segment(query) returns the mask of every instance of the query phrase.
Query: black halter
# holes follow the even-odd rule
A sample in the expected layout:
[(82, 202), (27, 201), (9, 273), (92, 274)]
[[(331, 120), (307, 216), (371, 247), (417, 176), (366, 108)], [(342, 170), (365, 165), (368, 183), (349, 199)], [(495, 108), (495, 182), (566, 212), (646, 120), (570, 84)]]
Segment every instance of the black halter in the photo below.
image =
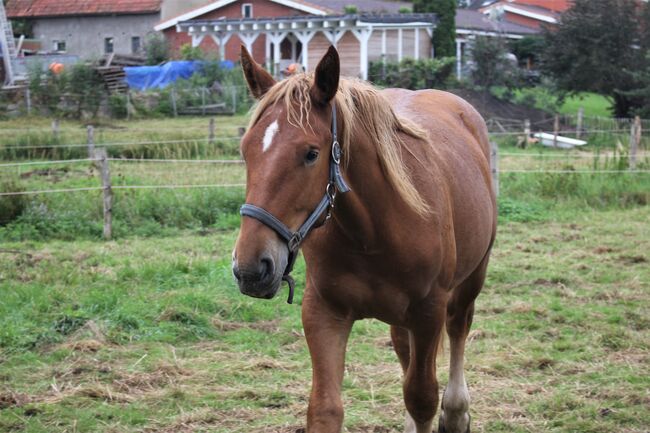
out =
[(251, 204), (244, 204), (240, 209), (240, 215), (254, 218), (272, 229), (282, 238), (286, 241), (289, 251), (288, 263), (281, 280), (287, 282), (289, 286), (288, 304), (293, 304), (295, 282), (290, 275), (294, 266), (300, 246), (309, 233), (314, 229), (316, 224), (326, 210), (325, 222), (331, 217), (331, 213), (334, 207), (337, 192), (348, 193), (350, 189), (341, 175), (340, 166), (342, 154), (341, 147), (337, 139), (337, 120), (335, 103), (332, 103), (332, 149), (330, 157), (329, 181), (323, 198), (316, 208), (295, 233), (273, 215), (264, 209)]

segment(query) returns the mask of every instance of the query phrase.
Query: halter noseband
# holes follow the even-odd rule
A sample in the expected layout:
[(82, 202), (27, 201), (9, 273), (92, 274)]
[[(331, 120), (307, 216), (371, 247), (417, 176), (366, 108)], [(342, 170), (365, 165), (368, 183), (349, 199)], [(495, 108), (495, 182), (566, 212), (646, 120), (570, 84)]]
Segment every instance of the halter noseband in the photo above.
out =
[(332, 148), (330, 159), (329, 181), (323, 198), (316, 208), (295, 233), (273, 215), (264, 209), (251, 204), (244, 204), (240, 209), (240, 215), (254, 218), (272, 229), (282, 238), (286, 241), (289, 251), (288, 263), (281, 280), (287, 282), (289, 287), (289, 296), (287, 302), (292, 305), (295, 286), (295, 280), (290, 276), (297, 258), (299, 248), (306, 237), (315, 227), (323, 212), (327, 211), (325, 222), (330, 219), (335, 202), (337, 192), (346, 193), (351, 190), (341, 175), (340, 166), (342, 151), (337, 138), (337, 120), (336, 105), (332, 103)]

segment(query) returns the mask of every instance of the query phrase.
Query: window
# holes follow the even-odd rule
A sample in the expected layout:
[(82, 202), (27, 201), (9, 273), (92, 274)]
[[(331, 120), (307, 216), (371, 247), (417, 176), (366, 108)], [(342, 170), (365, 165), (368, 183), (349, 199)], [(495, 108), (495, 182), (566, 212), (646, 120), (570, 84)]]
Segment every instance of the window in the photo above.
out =
[(55, 40), (54, 42), (53, 40), (53, 51), (60, 53), (65, 53), (67, 50), (66, 41)]
[(141, 50), (141, 38), (138, 36), (136, 36), (131, 38), (131, 50), (133, 54), (138, 54)]
[(242, 17), (245, 18), (252, 18), (253, 16), (253, 5), (249, 3), (246, 3), (242, 5)]
[(114, 52), (114, 39), (113, 37), (109, 37), (104, 39), (104, 50), (105, 54), (110, 54)]

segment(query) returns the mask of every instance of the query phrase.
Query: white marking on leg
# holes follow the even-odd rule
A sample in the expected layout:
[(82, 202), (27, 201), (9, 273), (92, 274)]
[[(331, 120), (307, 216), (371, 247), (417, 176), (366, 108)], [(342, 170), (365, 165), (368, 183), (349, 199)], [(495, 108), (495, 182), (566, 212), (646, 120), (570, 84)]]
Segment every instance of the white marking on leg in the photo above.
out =
[(416, 427), (415, 422), (409, 413), (406, 410), (406, 415), (405, 428), (404, 433), (416, 433)]
[(277, 134), (279, 130), (279, 125), (277, 120), (268, 126), (265, 132), (263, 140), (263, 152), (266, 152), (271, 146), (273, 142), (274, 138)]
[(449, 382), (445, 390), (443, 398), (444, 413), (443, 414), (445, 428), (447, 432), (454, 433), (458, 432), (463, 433), (466, 431), (469, 423), (469, 410), (470, 398), (469, 393), (464, 376), (464, 370), (463, 347), (459, 344), (455, 344), (451, 351)]

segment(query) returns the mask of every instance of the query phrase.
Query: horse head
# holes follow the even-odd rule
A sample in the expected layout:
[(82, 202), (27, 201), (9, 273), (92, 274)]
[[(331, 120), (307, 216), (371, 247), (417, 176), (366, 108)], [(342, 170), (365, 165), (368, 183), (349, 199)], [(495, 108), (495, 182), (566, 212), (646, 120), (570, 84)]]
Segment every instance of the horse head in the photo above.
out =
[[(269, 299), (275, 296), (284, 280), (291, 281), (289, 275), (300, 243), (313, 226), (324, 221), (326, 213), (333, 202), (336, 184), (332, 180), (332, 162), (333, 146), (338, 147), (335, 136), (336, 124), (333, 100), (339, 87), (340, 61), (336, 51), (332, 46), (319, 63), (313, 76), (300, 74), (279, 82), (254, 61), (246, 49), (242, 46), (241, 63), (251, 93), (258, 101), (247, 132), (241, 140), (241, 153), (247, 169), (246, 204), (242, 209), (241, 229), (233, 252), (233, 274), (242, 293), (257, 298)], [(311, 225), (302, 231), (310, 220)]]

